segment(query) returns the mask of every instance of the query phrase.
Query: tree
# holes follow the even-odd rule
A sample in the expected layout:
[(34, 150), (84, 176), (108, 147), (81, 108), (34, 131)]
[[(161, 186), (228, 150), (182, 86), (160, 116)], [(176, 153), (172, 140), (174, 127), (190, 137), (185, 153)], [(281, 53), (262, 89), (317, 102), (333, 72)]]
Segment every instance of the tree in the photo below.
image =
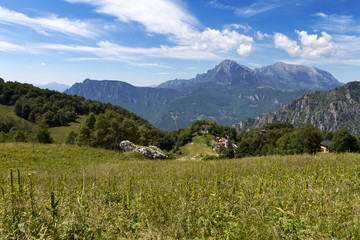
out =
[(77, 134), (76, 135), (75, 131), (71, 130), (67, 135), (65, 141), (66, 144), (74, 144), (76, 140)]
[(277, 148), (277, 152), (281, 154), (300, 154), (304, 153), (313, 154), (320, 151), (320, 144), (321, 138), (320, 131), (316, 129), (313, 125), (308, 124), (304, 126), (297, 129), (296, 131), (288, 133), (279, 138), (276, 144)]
[(48, 127), (45, 122), (40, 122), (36, 128), (35, 131), (35, 141), (41, 143), (51, 143), (53, 142), (53, 138), (52, 140), (49, 130), (48, 132)]
[(86, 125), (90, 130), (94, 130), (95, 126), (96, 118), (94, 113), (92, 111), (86, 119)]
[(297, 142), (299, 146), (301, 149), (301, 153), (304, 153), (313, 154), (319, 151), (320, 151), (320, 147), (321, 137), (320, 131), (310, 124), (307, 124), (296, 131), (298, 132), (297, 139), (298, 137)]
[(14, 135), (13, 138), (16, 142), (27, 142), (28, 140), (28, 132), (24, 130), (17, 130)]
[(329, 147), (330, 151), (337, 152), (337, 153), (342, 152), (358, 152), (359, 150), (359, 145), (358, 145), (356, 137), (352, 135), (345, 129), (339, 129), (334, 132), (332, 137), (330, 146)]

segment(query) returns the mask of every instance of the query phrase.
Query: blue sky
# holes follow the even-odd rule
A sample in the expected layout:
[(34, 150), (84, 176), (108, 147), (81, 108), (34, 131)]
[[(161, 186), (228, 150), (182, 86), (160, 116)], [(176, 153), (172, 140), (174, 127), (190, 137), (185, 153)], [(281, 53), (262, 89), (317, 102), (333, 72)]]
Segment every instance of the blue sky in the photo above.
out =
[(0, 2), (0, 77), (6, 80), (39, 84), (46, 84), (54, 81), (70, 85), (88, 78), (101, 80), (108, 79), (125, 81), (137, 86), (155, 85), (170, 79), (189, 79), (212, 68), (224, 59), (231, 59), (251, 68), (273, 64), (279, 61), (316, 67), (331, 72), (339, 81), (346, 82), (360, 80), (360, 0), (198, 0), (12, 0)]

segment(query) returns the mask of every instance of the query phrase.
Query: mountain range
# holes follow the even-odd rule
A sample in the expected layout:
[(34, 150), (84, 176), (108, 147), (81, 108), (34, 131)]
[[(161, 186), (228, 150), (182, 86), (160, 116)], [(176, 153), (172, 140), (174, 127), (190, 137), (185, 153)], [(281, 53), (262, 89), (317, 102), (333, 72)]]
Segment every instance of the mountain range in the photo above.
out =
[(238, 133), (248, 130), (261, 127), (263, 124), (275, 122), (288, 122), (298, 127), (307, 124), (312, 124), (320, 130), (333, 131), (343, 128), (352, 133), (358, 135), (360, 134), (360, 82), (351, 82), (340, 87), (334, 88), (329, 91), (315, 91), (305, 94), (297, 99), (292, 101), (281, 109), (273, 113), (269, 113), (255, 118), (242, 121), (234, 125)]
[(63, 84), (62, 84), (55, 82), (51, 82), (51, 83), (40, 85), (36, 85), (34, 86), (38, 87), (42, 89), (46, 89), (53, 90), (60, 92), (63, 92), (71, 86)]
[(231, 125), (242, 120), (277, 110), (298, 97), (313, 90), (328, 90), (334, 87), (343, 85), (329, 73), (313, 67), (280, 63), (260, 68), (252, 69), (230, 60), (224, 60), (214, 68), (187, 80), (177, 79), (165, 82), (155, 88), (147, 87), (136, 87), (124, 82), (105, 80), (101, 81), (86, 79), (81, 83), (77, 83), (65, 91), (65, 93), (82, 96), (86, 98), (119, 105), (145, 118), (156, 127), (166, 130), (174, 130), (190, 126), (193, 121), (201, 119), (213, 120), (222, 125)]

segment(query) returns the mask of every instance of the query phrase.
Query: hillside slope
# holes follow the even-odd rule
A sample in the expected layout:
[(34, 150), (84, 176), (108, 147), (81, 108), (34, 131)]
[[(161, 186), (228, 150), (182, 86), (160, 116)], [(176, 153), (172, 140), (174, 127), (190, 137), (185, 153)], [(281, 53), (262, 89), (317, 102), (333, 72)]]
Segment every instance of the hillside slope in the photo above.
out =
[(254, 119), (248, 119), (234, 125), (237, 131), (240, 132), (250, 129), (257, 128), (266, 123), (278, 122), (289, 122), (296, 126), (299, 126), (307, 124), (312, 124), (320, 130), (333, 131), (343, 128), (352, 133), (359, 135), (360, 133), (360, 82), (351, 82), (341, 87), (334, 88), (329, 91), (316, 91), (306, 94), (284, 106), (283, 108), (273, 113), (269, 113), (262, 116), (259, 116)]

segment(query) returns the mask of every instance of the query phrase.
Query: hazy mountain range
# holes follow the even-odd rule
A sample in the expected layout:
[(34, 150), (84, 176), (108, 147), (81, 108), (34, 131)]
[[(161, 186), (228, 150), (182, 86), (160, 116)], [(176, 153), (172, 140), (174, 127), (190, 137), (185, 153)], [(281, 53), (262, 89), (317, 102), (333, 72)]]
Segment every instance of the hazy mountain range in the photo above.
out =
[(42, 89), (46, 89), (53, 90), (60, 92), (63, 92), (71, 86), (63, 84), (62, 84), (55, 82), (51, 82), (51, 83), (40, 85), (36, 85), (34, 86), (38, 87)]
[(317, 68), (280, 63), (260, 68), (252, 69), (229, 60), (225, 60), (214, 68), (189, 80), (177, 79), (165, 82), (155, 88), (147, 87), (136, 87), (121, 81), (112, 81), (106, 80), (100, 81), (87, 79), (80, 83), (75, 84), (65, 92), (69, 94), (82, 96), (88, 99), (92, 99), (119, 105), (145, 118), (156, 127), (167, 130), (173, 130), (190, 126), (192, 121), (200, 119), (213, 120), (222, 125), (231, 125), (242, 120), (255, 117), (262, 114), (278, 110), (286, 104), (304, 94), (314, 90), (328, 90), (334, 87), (343, 85), (329, 73)]

